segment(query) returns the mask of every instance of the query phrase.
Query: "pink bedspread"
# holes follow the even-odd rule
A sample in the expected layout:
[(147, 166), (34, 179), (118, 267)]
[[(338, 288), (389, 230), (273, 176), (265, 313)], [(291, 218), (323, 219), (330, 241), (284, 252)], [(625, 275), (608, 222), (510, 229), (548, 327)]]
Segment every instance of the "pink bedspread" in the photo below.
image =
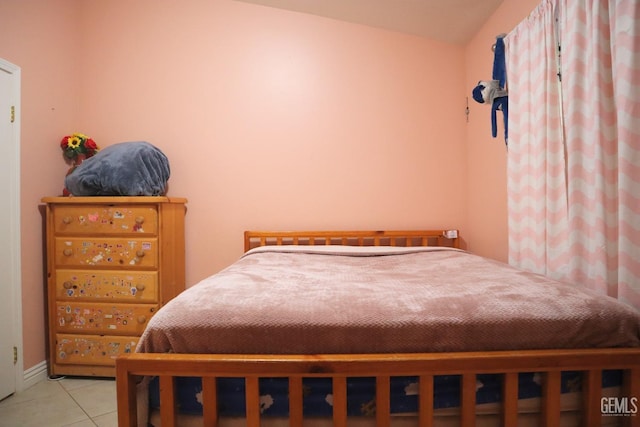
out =
[(525, 349), (606, 347), (640, 347), (640, 314), (632, 308), (613, 299), (579, 287), (558, 282), (459, 250), (440, 248), (369, 248), (288, 246), (257, 248), (247, 253), (233, 265), (189, 288), (162, 308), (151, 320), (138, 345), (138, 352), (291, 354), (473, 351)]

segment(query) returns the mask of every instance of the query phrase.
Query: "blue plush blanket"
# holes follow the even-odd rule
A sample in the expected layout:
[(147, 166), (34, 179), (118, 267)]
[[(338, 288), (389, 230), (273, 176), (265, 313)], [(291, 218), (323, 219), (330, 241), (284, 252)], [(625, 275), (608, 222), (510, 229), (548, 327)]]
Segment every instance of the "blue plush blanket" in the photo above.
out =
[(70, 174), (65, 179), (65, 186), (72, 195), (77, 196), (153, 196), (164, 195), (170, 174), (169, 162), (164, 153), (148, 142), (140, 141), (138, 142), (125, 142), (109, 146), (101, 150), (94, 156), (85, 160)]

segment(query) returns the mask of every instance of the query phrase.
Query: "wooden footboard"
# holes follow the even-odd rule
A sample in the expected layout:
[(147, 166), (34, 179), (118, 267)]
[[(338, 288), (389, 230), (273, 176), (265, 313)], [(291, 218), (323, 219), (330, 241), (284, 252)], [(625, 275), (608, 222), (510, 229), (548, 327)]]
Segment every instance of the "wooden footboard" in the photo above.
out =
[[(123, 355), (116, 360), (118, 426), (124, 427), (137, 425), (136, 384), (141, 376), (158, 376), (160, 381), (160, 407), (162, 427), (176, 426), (175, 378), (182, 376), (201, 377), (203, 386), (203, 402), (216, 402), (216, 377), (244, 377), (246, 382), (246, 409), (247, 427), (260, 426), (259, 378), (274, 377), (285, 377), (289, 379), (289, 426), (301, 426), (303, 419), (302, 400), (303, 394), (302, 379), (312, 377), (330, 377), (333, 382), (333, 426), (347, 426), (347, 402), (346, 379), (350, 377), (376, 377), (376, 426), (390, 426), (389, 381), (392, 376), (419, 376), (419, 426), (433, 426), (433, 380), (435, 375), (458, 374), (462, 375), (460, 422), (461, 426), (474, 426), (476, 417), (476, 374), (503, 373), (502, 426), (513, 426), (517, 424), (518, 372), (539, 372), (544, 374), (541, 425), (558, 427), (560, 420), (560, 372), (565, 371), (583, 371), (582, 426), (600, 426), (604, 415), (618, 415), (622, 426), (640, 426), (640, 349), (586, 349), (582, 350), (544, 350), (488, 352), (414, 354), (320, 355), (230, 355), (142, 354)], [(614, 400), (603, 400), (601, 385), (602, 371), (610, 369), (624, 369), (624, 382), (621, 397)], [(204, 406), (204, 426), (218, 426), (218, 409), (214, 404)]]

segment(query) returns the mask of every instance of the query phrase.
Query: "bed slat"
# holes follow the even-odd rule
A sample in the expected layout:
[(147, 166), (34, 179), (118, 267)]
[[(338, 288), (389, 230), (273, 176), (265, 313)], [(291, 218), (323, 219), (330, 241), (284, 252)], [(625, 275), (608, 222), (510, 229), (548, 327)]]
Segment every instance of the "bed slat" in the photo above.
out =
[[(636, 405), (640, 406), (640, 369), (629, 369), (624, 371), (622, 391), (623, 391), (623, 396), (633, 397), (637, 397)], [(636, 427), (640, 424), (640, 413), (636, 413), (635, 417), (623, 417), (623, 425), (627, 427), (631, 426)]]
[(544, 381), (543, 392), (543, 426), (548, 427), (559, 427), (560, 417), (560, 410), (561, 372), (559, 371), (551, 371), (546, 373)]
[(518, 373), (512, 372), (504, 374), (503, 381), (502, 408), (502, 426), (513, 426), (517, 425), (518, 409), (517, 405), (518, 391)]
[(475, 415), (476, 393), (476, 374), (464, 373), (462, 377), (461, 416), (461, 424), (464, 426), (475, 426)]
[(247, 427), (260, 427), (260, 405), (259, 382), (259, 378), (254, 376), (249, 376), (245, 378), (246, 406)]
[(176, 425), (175, 381), (175, 377), (165, 375), (161, 375), (159, 379), (160, 395), (160, 402), (161, 422), (163, 426), (172, 427)]
[(583, 373), (583, 399), (584, 425), (587, 427), (599, 427), (601, 424), (601, 407), (600, 403), (602, 378), (602, 371), (593, 369)]
[(347, 382), (345, 376), (335, 376), (333, 379), (333, 415), (334, 427), (347, 427), (347, 390), (346, 386)]
[(303, 425), (303, 384), (302, 377), (295, 376), (289, 378), (289, 425), (292, 427), (297, 427)]
[(376, 427), (390, 427), (390, 402), (391, 398), (390, 391), (390, 376), (378, 376), (376, 379)]
[(423, 427), (433, 427), (434, 403), (434, 379), (433, 375), (421, 375), (419, 378), (419, 425)]
[(117, 412), (119, 426), (133, 426), (134, 420), (137, 424), (137, 403), (136, 384), (131, 374), (125, 369), (116, 370), (116, 390), (118, 411)]
[(203, 406), (203, 423), (205, 427), (218, 427), (218, 415), (217, 382), (216, 377), (204, 377), (202, 380), (202, 401), (208, 403)]

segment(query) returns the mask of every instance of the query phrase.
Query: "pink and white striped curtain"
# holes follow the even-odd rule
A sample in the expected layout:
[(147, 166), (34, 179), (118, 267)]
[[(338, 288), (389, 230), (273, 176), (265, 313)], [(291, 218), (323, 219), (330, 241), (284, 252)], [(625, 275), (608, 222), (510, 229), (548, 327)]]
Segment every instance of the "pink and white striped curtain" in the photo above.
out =
[[(543, 3), (506, 38), (510, 104), (508, 179), (509, 209), (509, 255), (511, 264), (563, 280), (581, 284), (623, 301), (640, 309), (640, 2), (632, 0), (549, 0)], [(562, 48), (560, 56), (555, 54), (557, 41)], [(562, 77), (561, 84), (555, 74), (559, 71)]]
[(561, 106), (558, 75), (557, 43), (555, 29), (555, 0), (548, 0), (543, 2), (505, 38), (509, 99), (508, 204), (509, 210), (509, 261), (512, 265), (560, 279), (566, 275), (565, 245), (567, 233), (567, 218), (565, 156), (561, 120)]

